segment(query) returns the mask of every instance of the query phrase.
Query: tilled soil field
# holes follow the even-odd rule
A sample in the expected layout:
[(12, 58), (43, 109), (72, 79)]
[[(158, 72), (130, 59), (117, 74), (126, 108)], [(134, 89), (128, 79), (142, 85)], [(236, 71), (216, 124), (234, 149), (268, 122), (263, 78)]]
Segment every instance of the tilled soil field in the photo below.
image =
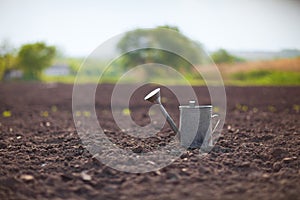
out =
[[(72, 114), (72, 85), (27, 83), (1, 83), (0, 89), (0, 199), (183, 199), (300, 199), (300, 122), (300, 87), (227, 87), (227, 113), (226, 120), (221, 136), (213, 149), (210, 153), (200, 156), (197, 149), (189, 150), (170, 165), (157, 171), (145, 173), (130, 173), (118, 171), (103, 164), (92, 156), (84, 147), (76, 131)], [(118, 146), (140, 153), (151, 151), (154, 146), (167, 144), (174, 134), (167, 125), (157, 133), (157, 137), (144, 142), (139, 140), (133, 140), (131, 136), (120, 138), (121, 133), (112, 118), (110, 111), (110, 97), (113, 85), (99, 85), (96, 96), (96, 108), (100, 123), (103, 127), (107, 136)], [(149, 123), (149, 117), (147, 113), (150, 104), (141, 100), (145, 94), (151, 90), (154, 86), (145, 86), (134, 93), (130, 103), (131, 114), (136, 123), (142, 125)], [(162, 91), (166, 108), (178, 124), (179, 116), (178, 103), (171, 92), (163, 87)], [(206, 87), (195, 87), (201, 103), (206, 104), (210, 102)], [(87, 119), (90, 113), (78, 113)]]

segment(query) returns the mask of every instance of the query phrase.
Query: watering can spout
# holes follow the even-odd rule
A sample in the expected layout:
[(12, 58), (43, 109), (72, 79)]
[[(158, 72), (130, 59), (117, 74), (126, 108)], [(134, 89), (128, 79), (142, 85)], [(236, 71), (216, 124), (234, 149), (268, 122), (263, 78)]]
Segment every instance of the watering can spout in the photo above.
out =
[(158, 104), (162, 113), (165, 117), (167, 121), (171, 127), (174, 132), (176, 133), (180, 132), (179, 131), (175, 123), (168, 113), (164, 107), (161, 102), (160, 92), (160, 88), (157, 88), (148, 94), (144, 99), (152, 103), (157, 104)]
[(160, 88), (158, 88), (156, 89), (151, 92), (146, 96), (145, 96), (144, 100), (146, 100), (152, 103), (159, 104), (161, 104), (160, 95)]

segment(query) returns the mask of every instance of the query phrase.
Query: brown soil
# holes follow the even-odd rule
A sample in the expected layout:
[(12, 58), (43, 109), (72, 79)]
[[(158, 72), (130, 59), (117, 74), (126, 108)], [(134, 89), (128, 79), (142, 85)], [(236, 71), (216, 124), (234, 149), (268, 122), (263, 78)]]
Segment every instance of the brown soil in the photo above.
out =
[[(189, 150), (172, 164), (158, 171), (141, 174), (134, 174), (118, 171), (106, 166), (94, 158), (83, 146), (75, 128), (72, 116), (72, 85), (54, 84), (29, 84), (8, 83), (0, 85), (0, 199), (180, 199), (300, 199), (300, 137), (299, 108), (300, 87), (227, 87), (227, 116), (222, 135), (214, 149), (207, 155), (200, 157), (197, 150)], [(159, 134), (159, 139), (145, 142), (139, 141), (130, 142), (128, 138), (119, 138), (119, 131), (109, 113), (106, 117), (99, 117), (101, 125), (107, 129), (106, 133), (117, 145), (131, 149), (137, 153), (150, 151), (153, 146), (162, 145), (175, 135), (167, 125)], [(149, 123), (149, 118), (147, 114), (147, 103), (134, 99), (141, 99), (151, 88), (144, 87), (134, 94), (130, 104), (133, 119), (140, 125)], [(98, 88), (96, 104), (97, 113), (103, 110), (109, 110), (109, 98), (113, 85), (103, 85)], [(164, 89), (164, 95), (167, 99), (166, 108), (178, 124), (179, 117), (178, 102), (172, 98), (172, 93)], [(205, 86), (195, 88), (201, 99), (201, 103), (210, 103)], [(11, 117), (1, 115), (3, 111), (11, 111)]]

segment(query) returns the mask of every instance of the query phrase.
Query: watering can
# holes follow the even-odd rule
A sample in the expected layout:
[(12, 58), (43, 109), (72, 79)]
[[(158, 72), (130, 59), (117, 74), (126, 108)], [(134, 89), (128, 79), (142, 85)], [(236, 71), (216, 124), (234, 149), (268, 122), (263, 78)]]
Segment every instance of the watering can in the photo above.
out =
[[(189, 101), (189, 104), (179, 106), (180, 114), (180, 123), (178, 129), (174, 121), (161, 103), (160, 88), (157, 88), (148, 94), (144, 99), (153, 103), (158, 104), (161, 111), (170, 126), (175, 133), (179, 133), (180, 143), (182, 147), (189, 148), (208, 148), (213, 146), (213, 138), (212, 136), (216, 129), (220, 121), (219, 117), (220, 116), (216, 114), (212, 115), (212, 105), (196, 105), (194, 101)], [(217, 119), (213, 129), (212, 127), (212, 119)]]

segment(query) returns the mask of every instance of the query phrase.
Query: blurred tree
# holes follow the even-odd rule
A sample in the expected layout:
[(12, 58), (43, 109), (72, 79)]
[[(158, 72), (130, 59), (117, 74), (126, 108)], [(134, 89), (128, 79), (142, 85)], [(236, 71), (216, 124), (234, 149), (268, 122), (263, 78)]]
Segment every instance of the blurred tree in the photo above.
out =
[[(171, 26), (165, 25), (167, 26), (160, 26), (156, 28), (152, 29), (138, 29), (128, 32), (119, 42), (117, 46), (120, 52), (124, 53), (128, 52), (122, 56), (118, 59), (118, 63), (125, 69), (127, 69), (139, 65), (147, 63), (158, 63), (163, 64), (174, 67), (174, 68), (183, 72), (186, 71), (192, 71), (193, 67), (189, 62), (190, 61), (197, 64), (200, 64), (204, 62), (204, 52), (200, 44), (194, 42), (182, 34), (177, 27)], [(169, 49), (176, 50), (176, 54), (165, 50), (163, 49)], [(148, 48), (152, 46), (162, 48), (160, 49)], [(179, 55), (185, 55), (187, 58), (183, 58)], [(173, 30), (166, 33), (166, 29)], [(139, 50), (132, 50), (137, 49)]]
[(211, 56), (214, 62), (218, 64), (223, 63), (228, 63), (241, 62), (245, 61), (244, 59), (234, 56), (230, 54), (224, 49), (219, 49), (219, 50), (211, 54)]
[(67, 63), (68, 63), (70, 70), (70, 71), (72, 75), (76, 75), (79, 70), (81, 65), (81, 61), (77, 59), (73, 58), (69, 58)]
[(180, 32), (178, 27), (174, 26), (166, 25), (162, 26), (158, 26), (157, 28), (163, 28), (172, 30), (178, 32)]
[(16, 67), (16, 58), (14, 54), (15, 54), (15, 50), (14, 49), (8, 40), (3, 40), (0, 45), (0, 80), (2, 80), (4, 76), (5, 73), (10, 70)]
[(56, 49), (54, 46), (47, 46), (45, 43), (41, 42), (36, 42), (38, 43), (30, 44), (26, 44), (22, 46), (18, 54), (19, 68), (23, 70), (23, 76), (25, 80), (40, 80), (41, 75), (43, 70), (51, 65), (54, 58), (55, 57)]

